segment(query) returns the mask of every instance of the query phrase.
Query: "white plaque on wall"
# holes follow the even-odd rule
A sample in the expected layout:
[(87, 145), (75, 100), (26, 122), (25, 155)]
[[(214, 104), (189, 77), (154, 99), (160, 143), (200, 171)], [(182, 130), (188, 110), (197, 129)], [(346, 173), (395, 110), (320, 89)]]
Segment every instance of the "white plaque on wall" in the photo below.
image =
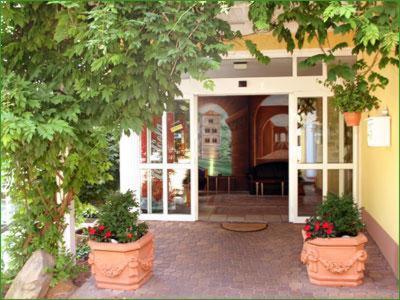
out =
[(390, 116), (378, 116), (376, 117), (371, 117), (367, 119), (368, 126), (367, 130), (368, 138), (368, 146), (373, 147), (390, 147)]

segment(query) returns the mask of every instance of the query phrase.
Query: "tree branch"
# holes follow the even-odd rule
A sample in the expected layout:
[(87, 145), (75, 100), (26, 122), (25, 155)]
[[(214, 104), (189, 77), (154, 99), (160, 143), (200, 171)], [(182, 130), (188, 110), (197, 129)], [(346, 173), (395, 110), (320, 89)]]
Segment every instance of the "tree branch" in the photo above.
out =
[(184, 15), (185, 15), (192, 9), (197, 5), (196, 1), (195, 3), (179, 16), (178, 20), (176, 21), (171, 29), (167, 34), (169, 36), (170, 33), (174, 30), (176, 26), (180, 21)]
[(372, 69), (375, 65), (376, 64), (379, 53), (380, 52), (376, 52), (376, 53), (371, 64), (365, 72), (360, 75), (364, 76), (367, 75)]

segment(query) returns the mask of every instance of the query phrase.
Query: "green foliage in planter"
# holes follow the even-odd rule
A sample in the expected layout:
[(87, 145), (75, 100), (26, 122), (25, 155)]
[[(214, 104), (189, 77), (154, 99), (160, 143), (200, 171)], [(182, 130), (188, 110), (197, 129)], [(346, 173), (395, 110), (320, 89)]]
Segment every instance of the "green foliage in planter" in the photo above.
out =
[(379, 99), (371, 93), (378, 88), (383, 88), (389, 81), (376, 72), (372, 72), (370, 76), (366, 79), (366, 70), (367, 66), (361, 59), (357, 63), (352, 66), (352, 69), (356, 75), (353, 79), (349, 80), (342, 79), (337, 81), (325, 80), (324, 85), (330, 88), (334, 94), (332, 98), (334, 106), (338, 108), (339, 111), (344, 112), (361, 112), (379, 107)]
[(334, 224), (335, 236), (339, 237), (344, 235), (355, 236), (365, 227), (362, 221), (360, 211), (356, 203), (354, 203), (352, 196), (348, 195), (339, 196), (332, 193), (329, 193), (323, 202), (318, 208), (316, 214), (320, 219)]
[(89, 237), (92, 239), (97, 241), (108, 242), (112, 239), (116, 240), (121, 243), (125, 243), (137, 240), (146, 234), (148, 230), (147, 224), (143, 222), (139, 223), (138, 221), (139, 211), (139, 206), (132, 192), (129, 191), (125, 193), (116, 192), (108, 197), (104, 205), (99, 208), (99, 218), (98, 223), (101, 225), (88, 229)]

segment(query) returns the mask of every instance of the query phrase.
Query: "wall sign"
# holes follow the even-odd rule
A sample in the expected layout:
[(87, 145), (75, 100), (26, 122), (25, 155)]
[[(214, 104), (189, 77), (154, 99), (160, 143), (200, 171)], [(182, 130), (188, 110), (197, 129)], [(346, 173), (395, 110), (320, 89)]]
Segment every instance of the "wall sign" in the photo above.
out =
[(376, 117), (371, 117), (367, 119), (367, 123), (368, 127), (367, 131), (368, 137), (368, 146), (373, 147), (390, 147), (390, 116), (378, 116)]

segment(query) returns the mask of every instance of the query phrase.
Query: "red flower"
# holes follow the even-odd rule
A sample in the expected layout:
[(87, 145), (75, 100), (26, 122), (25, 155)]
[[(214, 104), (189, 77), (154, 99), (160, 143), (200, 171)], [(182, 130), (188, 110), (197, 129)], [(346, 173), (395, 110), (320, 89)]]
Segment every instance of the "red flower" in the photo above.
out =
[(306, 234), (306, 238), (311, 238), (312, 234), (311, 232), (307, 232)]
[(332, 229), (330, 228), (329, 227), (326, 231), (326, 232), (328, 235), (332, 234)]
[(303, 229), (306, 231), (309, 231), (311, 229), (310, 225), (306, 224), (308, 225), (305, 225)]
[(324, 229), (328, 229), (330, 227), (329, 223), (325, 221), (326, 222), (323, 222), (322, 226)]
[(105, 226), (103, 225), (101, 225), (98, 227), (99, 231), (103, 231), (105, 228)]
[(314, 230), (317, 231), (320, 229), (320, 222), (316, 221), (318, 222), (315, 222), (314, 226)]
[(96, 229), (94, 228), (88, 227), (89, 236), (90, 235), (95, 235), (96, 233)]
[(110, 238), (112, 235), (113, 234), (109, 231), (108, 230), (105, 234), (105, 238)]
[(127, 233), (127, 238), (130, 239), (133, 237), (132, 233)]

